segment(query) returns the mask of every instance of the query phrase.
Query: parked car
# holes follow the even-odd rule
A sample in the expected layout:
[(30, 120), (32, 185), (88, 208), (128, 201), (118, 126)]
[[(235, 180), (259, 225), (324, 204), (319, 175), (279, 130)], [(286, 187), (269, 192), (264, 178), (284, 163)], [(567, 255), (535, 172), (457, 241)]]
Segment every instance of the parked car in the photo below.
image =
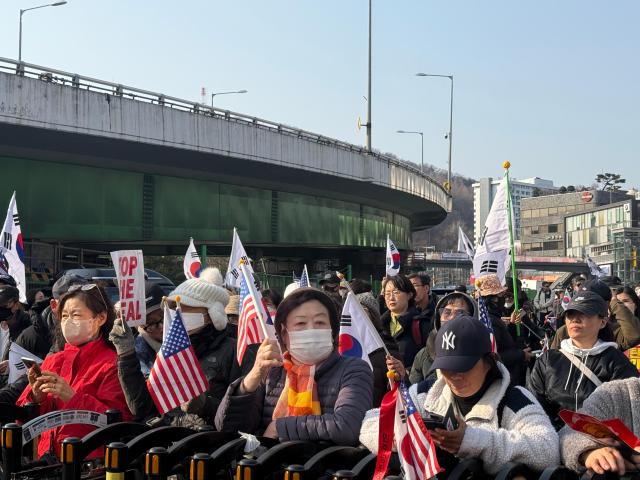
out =
[[(90, 282), (102, 282), (105, 286), (105, 291), (113, 302), (119, 301), (119, 290), (117, 284), (117, 277), (114, 268), (81, 268), (79, 269), (71, 269), (60, 272), (56, 277), (56, 280), (66, 273), (72, 274), (86, 279)], [(167, 296), (175, 287), (174, 283), (166, 277), (159, 273), (153, 270), (145, 269), (147, 287), (154, 285), (159, 285), (162, 289)]]

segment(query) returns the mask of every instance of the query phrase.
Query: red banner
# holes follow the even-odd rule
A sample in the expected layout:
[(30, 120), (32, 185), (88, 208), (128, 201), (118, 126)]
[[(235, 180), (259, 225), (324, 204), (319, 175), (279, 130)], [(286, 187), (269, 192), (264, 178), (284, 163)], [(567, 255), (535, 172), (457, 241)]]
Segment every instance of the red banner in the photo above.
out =
[(394, 383), (391, 391), (385, 394), (380, 407), (379, 422), (378, 453), (373, 480), (381, 480), (385, 478), (392, 451), (394, 436), (394, 427), (398, 384)]

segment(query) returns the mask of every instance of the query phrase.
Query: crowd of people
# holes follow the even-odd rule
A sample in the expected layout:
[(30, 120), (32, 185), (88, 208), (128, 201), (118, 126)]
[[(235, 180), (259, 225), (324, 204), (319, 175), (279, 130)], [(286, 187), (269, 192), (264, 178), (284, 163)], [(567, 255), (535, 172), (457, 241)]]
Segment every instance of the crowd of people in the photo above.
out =
[[(492, 274), (479, 278), (471, 292), (464, 285), (438, 298), (431, 290), (431, 278), (425, 273), (384, 277), (380, 293), (362, 279), (352, 279), (347, 286), (335, 273), (327, 273), (317, 289), (292, 283), (283, 294), (267, 289), (261, 293), (272, 312), (276, 339), (247, 347), (239, 365), (237, 358), (238, 319), (241, 307), (238, 292), (225, 288), (220, 271), (207, 267), (198, 278), (185, 280), (166, 296), (160, 287), (149, 284), (146, 293), (146, 322), (134, 330), (124, 323), (102, 285), (65, 273), (52, 286), (50, 298), (39, 291), (30, 296), (29, 305), (22, 304), (13, 278), (0, 276), (0, 337), (3, 347), (0, 366), (0, 404), (38, 403), (40, 414), (63, 409), (120, 410), (124, 418), (153, 425), (211, 426), (221, 431), (244, 432), (275, 439), (321, 441), (350, 446), (363, 445), (375, 453), (378, 447), (379, 406), (391, 382), (404, 382), (422, 415), (454, 416), (453, 428), (429, 430), (442, 465), (453, 465), (458, 459), (481, 458), (486, 473), (495, 473), (507, 462), (520, 462), (536, 471), (562, 464), (574, 470), (623, 473), (640, 465), (640, 448), (631, 454), (619, 444), (598, 442), (567, 427), (558, 414), (564, 409), (583, 412), (601, 419), (618, 418), (640, 437), (640, 382), (637, 369), (623, 352), (640, 344), (640, 286), (625, 285), (616, 277), (591, 278), (575, 277), (567, 290), (544, 283), (531, 302), (518, 282), (514, 286)], [(208, 383), (207, 391), (161, 416), (154, 404), (146, 383), (163, 340), (165, 306), (174, 311), (179, 304), (186, 332)], [(369, 360), (340, 355), (338, 345), (341, 310), (348, 291), (354, 293), (386, 347), (369, 354)], [(45, 361), (8, 384), (8, 354), (12, 342)], [(39, 440), (39, 455), (54, 455), (64, 437), (84, 435), (94, 427), (68, 424), (44, 433)]]

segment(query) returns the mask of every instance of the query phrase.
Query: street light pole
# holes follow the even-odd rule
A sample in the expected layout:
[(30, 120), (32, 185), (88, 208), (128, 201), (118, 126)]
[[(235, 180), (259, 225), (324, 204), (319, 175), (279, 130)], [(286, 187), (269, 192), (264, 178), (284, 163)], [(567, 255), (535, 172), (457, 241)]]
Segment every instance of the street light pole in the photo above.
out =
[(213, 109), (214, 103), (214, 97), (217, 95), (236, 94), (243, 94), (248, 92), (248, 91), (243, 89), (243, 90), (234, 91), (230, 91), (213, 93), (211, 95), (211, 106)]
[(397, 133), (402, 134), (419, 134), (421, 137), (421, 172), (425, 173), (424, 172), (424, 141), (423, 132), (419, 131), (412, 131), (398, 130)]
[(20, 9), (19, 22), (19, 52), (18, 59), (20, 64), (22, 61), (22, 26), (23, 22), (22, 18), (24, 13), (28, 11), (42, 8), (49, 7), (61, 6), (67, 4), (66, 0), (60, 1), (49, 4), (42, 5), (25, 9)]
[(448, 137), (449, 143), (448, 166), (447, 185), (449, 193), (451, 190), (452, 160), (452, 133), (453, 111), (453, 102), (454, 80), (453, 75), (444, 75), (421, 73), (417, 73), (416, 76), (425, 77), (434, 77), (447, 78), (451, 81), (450, 96), (450, 117)]
[(367, 106), (366, 138), (366, 148), (370, 153), (372, 149), (372, 127), (371, 129), (372, 121), (372, 111), (371, 106), (372, 96), (372, 0), (369, 0), (368, 21), (368, 83)]

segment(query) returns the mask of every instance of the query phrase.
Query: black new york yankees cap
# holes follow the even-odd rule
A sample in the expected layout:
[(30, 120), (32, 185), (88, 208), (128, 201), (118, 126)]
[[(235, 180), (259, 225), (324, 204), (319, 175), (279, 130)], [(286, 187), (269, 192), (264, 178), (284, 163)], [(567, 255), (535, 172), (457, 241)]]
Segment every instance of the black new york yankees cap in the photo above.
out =
[(457, 317), (443, 325), (437, 333), (435, 341), (435, 359), (430, 369), (429, 373), (437, 369), (459, 372), (465, 372), (469, 370), (486, 354), (492, 351), (489, 331), (482, 322), (472, 317), (464, 315)]

